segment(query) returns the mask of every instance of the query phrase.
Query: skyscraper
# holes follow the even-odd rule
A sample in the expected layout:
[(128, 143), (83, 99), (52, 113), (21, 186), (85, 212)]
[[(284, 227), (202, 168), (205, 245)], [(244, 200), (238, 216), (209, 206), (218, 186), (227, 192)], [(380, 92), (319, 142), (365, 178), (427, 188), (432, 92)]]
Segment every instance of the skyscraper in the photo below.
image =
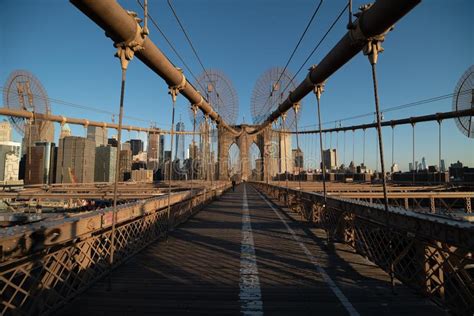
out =
[(291, 134), (287, 133), (281, 133), (280, 136), (280, 146), (279, 150), (280, 154), (279, 153), (280, 167), (280, 173), (291, 172), (292, 172), (293, 168), (292, 149), (291, 139)]
[(302, 150), (299, 148), (292, 150), (292, 157), (294, 165), (294, 170), (293, 168), (294, 173), (298, 173), (299, 174), (304, 168), (304, 158)]
[(57, 158), (56, 179), (56, 183), (90, 183), (94, 181), (95, 148), (95, 143), (90, 139), (74, 136), (70, 136), (59, 140), (59, 145)]
[(160, 158), (159, 160), (160, 147), (160, 137), (161, 135), (157, 133), (149, 133), (148, 136), (147, 160), (147, 169), (152, 170), (157, 170), (159, 167)]
[(92, 126), (88, 126), (87, 129), (87, 138), (95, 142), (96, 147), (108, 145), (107, 128)]
[(55, 144), (50, 142), (36, 142), (35, 145), (26, 150), (25, 169), (25, 179), (24, 177), (25, 184), (49, 184), (54, 183), (55, 179), (56, 158), (55, 155)]
[(12, 135), (11, 137), (12, 132), (12, 128), (10, 123), (7, 121), (4, 121), (0, 122), (0, 142), (5, 141), (11, 141), (12, 139)]
[(132, 139), (126, 142), (130, 143), (130, 148), (132, 152), (132, 155), (136, 155), (143, 151), (144, 147), (143, 145), (143, 141), (140, 139)]
[(95, 182), (113, 182), (115, 178), (116, 157), (117, 151), (117, 147), (107, 146), (100, 146), (96, 147), (95, 156), (94, 179)]
[[(179, 159), (181, 163), (184, 161), (185, 156), (184, 135), (182, 134), (176, 134), (175, 138), (176, 138), (175, 158), (175, 159)], [(182, 131), (184, 131), (185, 127), (184, 123), (181, 121), (177, 123), (176, 124), (176, 130), (177, 132)]]
[(323, 157), (325, 168), (328, 170), (333, 170), (337, 168), (338, 162), (337, 157), (337, 153), (336, 149), (328, 149), (323, 151)]
[(159, 152), (158, 157), (158, 162), (160, 165), (164, 164), (165, 160), (165, 135), (160, 135), (160, 145), (158, 151)]
[(21, 144), (17, 142), (7, 141), (0, 141), (0, 181), (18, 180), (19, 167), (20, 157)]
[(130, 179), (131, 178), (132, 162), (132, 154), (130, 149), (122, 149), (120, 152), (120, 156), (119, 173), (120, 171), (119, 180), (122, 181), (126, 181)]

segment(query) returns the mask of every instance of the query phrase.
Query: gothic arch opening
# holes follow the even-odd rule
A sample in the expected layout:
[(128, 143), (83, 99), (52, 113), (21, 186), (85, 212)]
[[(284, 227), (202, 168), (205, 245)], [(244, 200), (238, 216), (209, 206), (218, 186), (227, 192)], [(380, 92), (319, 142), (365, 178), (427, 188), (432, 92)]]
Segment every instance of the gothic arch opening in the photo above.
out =
[(251, 180), (260, 181), (262, 181), (264, 172), (263, 159), (262, 154), (260, 149), (255, 142), (252, 142), (249, 149), (249, 161), (250, 177)]
[(241, 174), (241, 163), (240, 150), (236, 143), (234, 142), (229, 146), (228, 153), (228, 175), (230, 179), (233, 179), (237, 181), (240, 180)]

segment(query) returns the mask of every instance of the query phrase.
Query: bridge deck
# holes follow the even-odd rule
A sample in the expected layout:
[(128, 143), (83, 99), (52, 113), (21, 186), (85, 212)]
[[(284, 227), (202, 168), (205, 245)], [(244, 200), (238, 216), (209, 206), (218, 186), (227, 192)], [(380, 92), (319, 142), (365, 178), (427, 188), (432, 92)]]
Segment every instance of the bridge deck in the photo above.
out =
[(113, 272), (109, 290), (107, 279), (100, 281), (60, 311), (63, 315), (80, 314), (169, 314), (176, 313), (209, 314), (231, 314), (261, 312), (276, 314), (299, 314), (342, 315), (347, 314), (422, 315), (442, 315), (442, 311), (430, 302), (398, 283), (395, 296), (391, 291), (387, 274), (343, 245), (337, 244), (334, 250), (326, 249), (323, 231), (307, 227), (263, 198), (251, 185), (245, 184), (237, 187), (235, 192), (227, 193), (170, 234), (168, 242), (158, 242), (152, 245)]

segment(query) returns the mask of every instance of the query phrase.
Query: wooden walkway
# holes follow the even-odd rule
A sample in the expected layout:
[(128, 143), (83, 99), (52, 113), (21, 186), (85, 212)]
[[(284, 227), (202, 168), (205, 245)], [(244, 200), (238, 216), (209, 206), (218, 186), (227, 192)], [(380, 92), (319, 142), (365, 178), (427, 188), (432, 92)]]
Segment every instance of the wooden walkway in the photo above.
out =
[(250, 184), (242, 184), (237, 187), (235, 192), (227, 193), (170, 234), (168, 241), (156, 242), (113, 272), (111, 276), (111, 289), (108, 289), (108, 279), (102, 280), (59, 311), (60, 315), (80, 315), (196, 314), (200, 315), (219, 314), (266, 314), (345, 315), (444, 315), (441, 309), (402, 285), (396, 285), (396, 295), (392, 294), (387, 274), (343, 245), (337, 244), (334, 250), (326, 250), (323, 231), (311, 229), (264, 198)]

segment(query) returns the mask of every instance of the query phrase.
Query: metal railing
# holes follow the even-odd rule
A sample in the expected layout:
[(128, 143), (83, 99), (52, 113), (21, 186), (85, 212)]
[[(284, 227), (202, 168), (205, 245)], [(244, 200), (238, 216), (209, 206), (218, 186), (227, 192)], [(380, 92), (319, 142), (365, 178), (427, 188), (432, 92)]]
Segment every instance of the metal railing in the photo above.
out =
[(381, 205), (335, 197), (328, 197), (325, 204), (323, 195), (258, 182), (253, 185), (292, 210), (299, 212), (307, 221), (325, 230), (329, 240), (343, 242), (349, 245), (356, 251), (404, 283), (448, 309), (453, 315), (470, 315), (474, 309), (474, 260), (472, 254), (474, 247), (474, 224), (466, 221), (455, 220), (448, 217), (419, 213), (396, 207), (390, 207), (387, 213)]
[(110, 273), (116, 267), (151, 243), (166, 236), (169, 229), (175, 227), (185, 221), (205, 204), (228, 188), (230, 184), (221, 184), (210, 190), (201, 190), (193, 194), (189, 191), (174, 193), (171, 199), (171, 217), (167, 219), (167, 196), (119, 205), (117, 212), (117, 222), (115, 237), (114, 264), (110, 266), (109, 259), (111, 251), (111, 231), (112, 209), (88, 213), (85, 215), (43, 225), (28, 227), (21, 231), (16, 230), (1, 239), (0, 281), (1, 297), (0, 314), (29, 315), (41, 315), (51, 313), (88, 288), (98, 280)]

